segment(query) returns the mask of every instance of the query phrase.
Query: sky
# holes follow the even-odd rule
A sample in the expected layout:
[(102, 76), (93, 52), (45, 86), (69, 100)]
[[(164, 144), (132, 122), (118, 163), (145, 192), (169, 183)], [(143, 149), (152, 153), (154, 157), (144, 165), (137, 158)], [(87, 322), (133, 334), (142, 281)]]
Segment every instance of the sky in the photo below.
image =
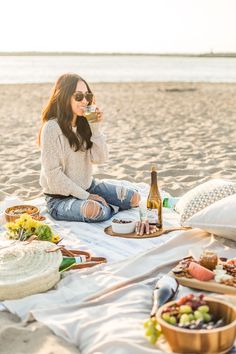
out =
[(71, 51), (79, 52), (152, 53), (194, 53), (219, 52), (236, 52), (236, 0), (0, 0), (0, 52), (25, 51), (58, 51), (62, 52)]

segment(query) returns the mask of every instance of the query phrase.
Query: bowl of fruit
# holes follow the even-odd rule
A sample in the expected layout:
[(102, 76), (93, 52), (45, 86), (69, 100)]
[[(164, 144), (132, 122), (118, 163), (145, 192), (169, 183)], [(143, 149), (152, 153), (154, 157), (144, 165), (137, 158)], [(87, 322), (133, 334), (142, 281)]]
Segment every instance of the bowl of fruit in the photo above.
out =
[(170, 346), (174, 352), (183, 353), (227, 353), (233, 347), (236, 336), (236, 308), (227, 302), (211, 297), (206, 297), (202, 295), (197, 296), (190, 294), (181, 298), (177, 301), (172, 301), (160, 307), (156, 315), (157, 321), (161, 328), (161, 330)]

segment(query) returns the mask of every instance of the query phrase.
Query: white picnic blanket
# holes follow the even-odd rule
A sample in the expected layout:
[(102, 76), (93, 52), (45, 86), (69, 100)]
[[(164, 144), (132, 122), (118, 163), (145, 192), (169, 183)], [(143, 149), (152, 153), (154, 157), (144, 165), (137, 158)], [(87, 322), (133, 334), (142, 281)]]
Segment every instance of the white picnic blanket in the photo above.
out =
[[(213, 247), (222, 253), (223, 245), (210, 239), (208, 235), (196, 230), (180, 233), (165, 243), (126, 259), (112, 264), (102, 265), (82, 271), (71, 271), (58, 285), (56, 289), (43, 294), (38, 294), (14, 301), (5, 301), (4, 304), (9, 311), (25, 319), (30, 316), (50, 327), (55, 334), (76, 345), (82, 354), (90, 354), (99, 353), (103, 354), (158, 353), (169, 352), (168, 348), (164, 342), (158, 343), (158, 348), (153, 348), (147, 341), (144, 336), (143, 322), (148, 318), (152, 304), (152, 290), (157, 279), (170, 270), (174, 263), (187, 254), (190, 250), (208, 246), (211, 241)], [(181, 287), (180, 297), (186, 289)]]
[[(104, 228), (111, 224), (111, 220), (104, 222), (90, 224), (81, 222), (54, 221), (46, 211), (46, 207), (44, 197), (24, 202), (26, 204), (32, 204), (39, 207), (41, 211), (41, 213), (47, 217), (47, 221), (55, 232), (59, 234), (63, 239), (63, 244), (68, 245), (72, 247), (90, 251), (90, 252), (99, 256), (103, 256), (107, 258), (108, 262), (113, 262), (121, 260), (150, 248), (156, 245), (162, 244), (172, 237), (174, 233), (168, 234), (164, 237), (150, 238), (143, 240), (131, 239), (116, 237), (112, 237), (104, 233)], [(165, 211), (164, 226), (179, 226), (179, 215), (167, 209)], [(138, 220), (139, 218), (139, 212), (138, 208), (120, 212), (117, 215), (118, 218), (126, 217)], [(144, 199), (146, 197), (150, 186), (142, 182), (141, 183), (134, 184)], [(125, 181), (106, 180), (116, 184), (122, 184), (129, 188), (130, 185), (135, 186), (131, 182)], [(0, 204), (0, 213), (5, 210), (4, 202)], [(3, 227), (0, 227), (0, 231), (4, 232)], [(164, 191), (161, 195), (165, 195)]]
[[(159, 342), (156, 348), (150, 345), (144, 336), (143, 321), (149, 317), (152, 301), (152, 291), (156, 282), (161, 276), (169, 271), (177, 261), (188, 254), (190, 249), (194, 252), (210, 247), (216, 249), (221, 254), (226, 254), (232, 251), (222, 240), (216, 239), (210, 235), (199, 230), (179, 231), (156, 238), (135, 240), (110, 237), (103, 232), (104, 227), (110, 224), (108, 222), (96, 224), (72, 223), (61, 222), (56, 224), (51, 220), (52, 226), (57, 228), (66, 243), (79, 248), (88, 249), (98, 255), (107, 257), (110, 263), (87, 269), (68, 272), (58, 284), (56, 288), (46, 293), (33, 295), (19, 300), (6, 301), (2, 304), (11, 312), (18, 315), (23, 320), (33, 318), (43, 323), (52, 329), (55, 334), (76, 345), (82, 354), (103, 354), (158, 353), (171, 352), (165, 342)], [(165, 225), (174, 226), (178, 224), (178, 215), (172, 211), (164, 209)], [(43, 207), (43, 199), (39, 199), (29, 202)], [(138, 210), (132, 210), (121, 214), (136, 216)], [(144, 196), (148, 188), (143, 184), (140, 189)], [(179, 296), (190, 289), (181, 287)]]

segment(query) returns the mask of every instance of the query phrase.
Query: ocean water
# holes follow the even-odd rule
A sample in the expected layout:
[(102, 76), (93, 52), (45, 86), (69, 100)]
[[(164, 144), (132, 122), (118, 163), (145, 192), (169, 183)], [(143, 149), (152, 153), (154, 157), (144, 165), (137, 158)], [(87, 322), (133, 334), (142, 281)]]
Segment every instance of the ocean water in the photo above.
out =
[(101, 55), (59, 56), (0, 56), (0, 83), (32, 83), (53, 82), (62, 74), (66, 72), (76, 72), (90, 82), (167, 82), (171, 81), (175, 82), (179, 81), (186, 82), (236, 82), (236, 58), (218, 57), (209, 58), (205, 57), (174, 57), (135, 55)]

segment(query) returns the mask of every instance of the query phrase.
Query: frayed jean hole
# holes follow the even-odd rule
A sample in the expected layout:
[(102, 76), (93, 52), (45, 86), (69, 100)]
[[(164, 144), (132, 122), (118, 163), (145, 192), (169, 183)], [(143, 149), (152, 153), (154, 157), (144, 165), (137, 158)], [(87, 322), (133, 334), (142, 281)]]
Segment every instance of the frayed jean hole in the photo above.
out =
[(116, 186), (116, 191), (117, 197), (121, 202), (125, 200), (127, 195), (127, 191), (126, 187), (122, 186)]
[(138, 206), (141, 198), (139, 193), (137, 192), (133, 192), (132, 196), (130, 200), (130, 205), (134, 207)]
[(90, 201), (86, 201), (81, 204), (81, 214), (86, 218), (88, 218), (94, 220), (98, 218), (102, 215), (102, 208), (99, 204), (92, 200), (88, 200)]

